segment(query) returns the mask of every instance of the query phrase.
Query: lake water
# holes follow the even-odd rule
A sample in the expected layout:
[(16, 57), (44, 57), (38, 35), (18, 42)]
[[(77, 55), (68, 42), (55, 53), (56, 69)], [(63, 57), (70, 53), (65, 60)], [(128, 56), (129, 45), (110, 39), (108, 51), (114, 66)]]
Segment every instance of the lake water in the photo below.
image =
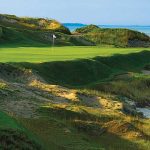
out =
[[(115, 25), (98, 25), (99, 27), (106, 28), (125, 28), (138, 31), (144, 33), (145, 33), (150, 36), (150, 26), (134, 26), (136, 25), (129, 26)], [(78, 28), (80, 28), (84, 26), (85, 26), (87, 25), (79, 24), (63, 24), (70, 29), (72, 31), (73, 31)]]
[(139, 112), (142, 112), (144, 116), (145, 117), (150, 119), (150, 108), (137, 108), (138, 113)]

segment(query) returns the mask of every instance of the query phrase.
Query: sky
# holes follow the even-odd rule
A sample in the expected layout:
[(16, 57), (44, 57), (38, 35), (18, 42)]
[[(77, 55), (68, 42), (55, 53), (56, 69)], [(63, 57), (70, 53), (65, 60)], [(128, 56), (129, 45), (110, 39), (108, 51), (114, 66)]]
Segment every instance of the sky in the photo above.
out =
[(48, 18), (52, 18), (57, 20), (63, 23), (76, 23), (93, 24), (97, 24), (99, 25), (103, 24), (108, 25), (150, 25), (150, 0), (0, 0), (0, 13), (3, 14), (11, 14), (19, 16), (41, 17)]

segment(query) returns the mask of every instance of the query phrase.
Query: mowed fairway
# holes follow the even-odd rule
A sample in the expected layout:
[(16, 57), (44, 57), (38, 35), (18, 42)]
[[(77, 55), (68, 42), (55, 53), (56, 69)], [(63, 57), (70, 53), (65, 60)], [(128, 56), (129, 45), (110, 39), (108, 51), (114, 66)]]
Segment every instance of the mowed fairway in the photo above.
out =
[(73, 46), (63, 47), (53, 47), (55, 48), (47, 47), (17, 47), (16, 45), (15, 49), (13, 46), (12, 49), (9, 45), (9, 47), (0, 47), (0, 62), (37, 62), (37, 63), (41, 62), (60, 61), (77, 59), (84, 58), (92, 58), (98, 56), (108, 56), (116, 54), (125, 54), (139, 52), (145, 50), (149, 50), (150, 52), (150, 48), (121, 48), (103, 47), (77, 47)]

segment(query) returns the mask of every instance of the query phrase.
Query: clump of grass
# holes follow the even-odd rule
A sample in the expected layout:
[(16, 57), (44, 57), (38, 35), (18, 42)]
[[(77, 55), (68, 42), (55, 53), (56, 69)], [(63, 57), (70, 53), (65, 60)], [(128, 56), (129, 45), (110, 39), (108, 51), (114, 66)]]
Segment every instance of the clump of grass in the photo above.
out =
[(42, 149), (40, 145), (39, 145), (35, 142), (29, 139), (23, 132), (15, 130), (9, 129), (1, 129), (0, 132), (0, 148), (3, 149), (21, 149), (36, 150), (40, 150)]
[[(99, 28), (98, 26), (92, 25), (91, 25), (77, 29), (76, 30), (77, 33), (83, 34), (83, 35), (86, 39), (91, 40), (91, 41), (96, 43), (97, 45), (102, 44), (115, 45), (117, 47), (131, 47), (146, 46), (150, 46), (150, 38), (146, 34), (131, 30), (127, 29), (111, 29)], [(138, 43), (142, 42), (141, 43), (141, 44)]]
[(110, 93), (127, 97), (131, 100), (135, 101), (139, 106), (149, 106), (150, 102), (150, 80), (149, 76), (147, 76), (139, 74), (135, 74), (134, 77), (128, 78), (130, 79), (120, 80), (121, 79), (114, 81), (108, 82), (96, 85), (94, 88), (95, 89), (108, 93)]
[(27, 130), (13, 118), (4, 113), (0, 111), (0, 144), (0, 149), (22, 149), (37, 150), (41, 150), (42, 148), (40, 144), (37, 144), (37, 139)]
[(6, 89), (7, 88), (7, 84), (6, 83), (0, 82), (0, 90)]
[(93, 122), (89, 121), (75, 120), (73, 122), (74, 127), (78, 129), (79, 132), (84, 132), (94, 136), (99, 136), (105, 132), (106, 132), (106, 128), (103, 128), (100, 123)]

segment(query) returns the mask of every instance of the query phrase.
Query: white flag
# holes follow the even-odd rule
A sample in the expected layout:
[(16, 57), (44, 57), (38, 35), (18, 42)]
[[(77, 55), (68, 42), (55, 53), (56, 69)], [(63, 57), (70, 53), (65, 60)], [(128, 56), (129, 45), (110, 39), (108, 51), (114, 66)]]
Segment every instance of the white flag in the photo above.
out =
[(53, 33), (53, 39), (56, 39), (57, 38)]

